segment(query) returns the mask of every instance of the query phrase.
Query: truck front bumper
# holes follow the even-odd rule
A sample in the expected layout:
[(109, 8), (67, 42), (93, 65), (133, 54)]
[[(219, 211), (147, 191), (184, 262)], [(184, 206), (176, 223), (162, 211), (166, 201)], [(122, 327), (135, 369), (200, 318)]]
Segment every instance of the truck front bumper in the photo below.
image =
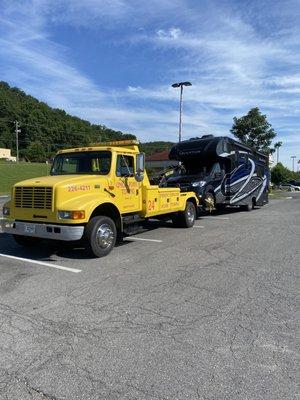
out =
[(0, 221), (0, 230), (4, 233), (19, 235), (42, 238), (45, 239), (50, 239), (66, 241), (74, 241), (79, 240), (82, 238), (84, 231), (84, 226), (60, 225), (37, 223), (25, 222), (6, 220), (5, 219)]

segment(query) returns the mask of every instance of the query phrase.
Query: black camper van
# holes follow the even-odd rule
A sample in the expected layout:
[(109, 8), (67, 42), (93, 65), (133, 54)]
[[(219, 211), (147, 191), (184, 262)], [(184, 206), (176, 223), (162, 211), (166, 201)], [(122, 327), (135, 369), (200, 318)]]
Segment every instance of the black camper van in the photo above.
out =
[(236, 205), (248, 210), (256, 206), (262, 206), (268, 202), (268, 185), (269, 179), (268, 156), (265, 154), (236, 141), (228, 137), (216, 137), (212, 135), (206, 135), (199, 138), (194, 138), (180, 142), (172, 147), (169, 156), (170, 160), (175, 160), (180, 162), (180, 166), (173, 174), (166, 178), (163, 186), (171, 187), (175, 186), (187, 191), (192, 190), (196, 192), (200, 199), (203, 205), (208, 198), (216, 208), (220, 208), (226, 205)]

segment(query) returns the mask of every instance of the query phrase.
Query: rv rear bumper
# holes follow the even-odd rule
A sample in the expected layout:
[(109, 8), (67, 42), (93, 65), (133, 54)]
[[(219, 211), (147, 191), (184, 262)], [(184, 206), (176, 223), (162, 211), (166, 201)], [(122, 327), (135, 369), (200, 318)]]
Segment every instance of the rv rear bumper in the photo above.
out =
[(0, 221), (0, 231), (10, 234), (27, 236), (32, 237), (38, 237), (38, 238), (67, 241), (74, 241), (79, 240), (82, 238), (84, 231), (84, 226), (59, 225), (38, 223), (24, 222), (18, 221), (4, 220), (6, 219)]

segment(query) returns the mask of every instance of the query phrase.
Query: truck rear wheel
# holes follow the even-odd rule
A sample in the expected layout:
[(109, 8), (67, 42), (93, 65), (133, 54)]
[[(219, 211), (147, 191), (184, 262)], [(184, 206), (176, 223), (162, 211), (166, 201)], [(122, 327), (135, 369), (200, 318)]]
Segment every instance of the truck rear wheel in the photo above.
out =
[(191, 201), (187, 201), (185, 210), (183, 212), (179, 212), (177, 215), (172, 218), (174, 224), (177, 226), (184, 228), (189, 228), (193, 226), (196, 218), (196, 210), (195, 206)]
[(40, 238), (27, 236), (19, 235), (13, 235), (15, 242), (19, 245), (25, 247), (32, 247), (36, 245), (41, 242), (42, 239)]
[(115, 245), (117, 236), (117, 231), (116, 226), (114, 222), (111, 218), (104, 216), (96, 216), (91, 219), (88, 223), (85, 230), (86, 246), (87, 251), (94, 256), (99, 258), (108, 255)]

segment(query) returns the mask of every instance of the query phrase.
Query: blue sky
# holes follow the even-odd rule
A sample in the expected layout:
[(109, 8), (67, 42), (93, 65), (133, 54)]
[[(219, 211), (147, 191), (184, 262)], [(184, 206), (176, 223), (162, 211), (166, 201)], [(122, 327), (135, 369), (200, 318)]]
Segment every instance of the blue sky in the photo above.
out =
[(134, 134), (142, 141), (159, 140), (176, 141), (178, 129), (178, 91), (172, 88), (171, 83), (182, 80), (190, 80), (194, 86), (185, 89), (183, 139), (209, 133), (217, 135), (227, 135), (232, 125), (232, 117), (245, 115), (250, 108), (257, 106), (264, 112), (278, 134), (276, 139), (284, 142), (280, 158), (287, 166), (291, 167), (291, 154), (300, 158), (300, 6), (299, 0), (245, 1), (161, 0), (0, 0), (0, 79), (20, 88), (54, 107), (63, 108), (68, 112), (93, 122)]

